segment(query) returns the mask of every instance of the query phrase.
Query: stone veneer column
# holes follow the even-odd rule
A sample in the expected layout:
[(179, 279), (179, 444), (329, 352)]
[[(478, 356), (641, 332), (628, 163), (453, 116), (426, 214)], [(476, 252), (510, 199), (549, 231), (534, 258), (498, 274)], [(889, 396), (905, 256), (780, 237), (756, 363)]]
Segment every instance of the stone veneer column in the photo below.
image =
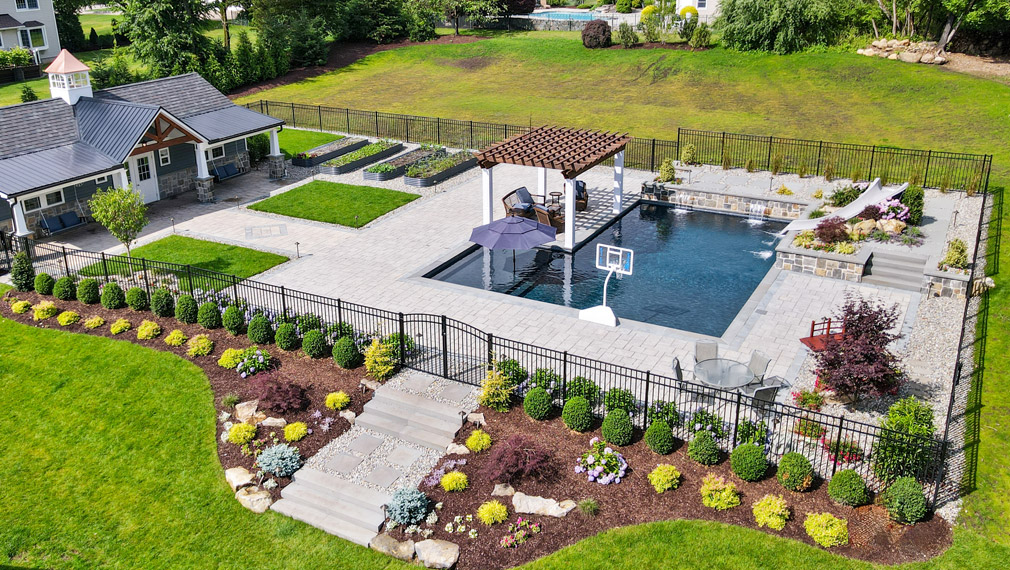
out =
[(279, 179), (284, 178), (286, 174), (285, 163), (285, 159), (283, 154), (277, 155), (268, 155), (266, 158), (269, 178), (274, 179)]
[(213, 177), (208, 177), (204, 178), (196, 178), (196, 187), (198, 199), (201, 202), (212, 202), (215, 200), (213, 191), (214, 181)]

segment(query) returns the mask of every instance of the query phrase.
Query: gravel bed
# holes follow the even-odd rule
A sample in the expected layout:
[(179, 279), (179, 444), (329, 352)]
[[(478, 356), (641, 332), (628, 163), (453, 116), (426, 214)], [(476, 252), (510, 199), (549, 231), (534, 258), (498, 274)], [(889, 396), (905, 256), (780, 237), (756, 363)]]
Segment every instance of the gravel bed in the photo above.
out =
[[(976, 241), (980, 211), (985, 199), (980, 195), (970, 197), (962, 192), (956, 192), (955, 218), (948, 228), (946, 240), (961, 239), (969, 245), (969, 253), (973, 249), (971, 245)], [(930, 199), (931, 194), (939, 194), (939, 190), (929, 190), (926, 194), (926, 200)]]
[[(480, 390), (478, 386), (471, 387), (469, 393), (462, 401), (443, 398), (439, 395), (445, 387), (459, 385), (459, 382), (429, 375), (416, 371), (406, 371), (398, 374), (386, 382), (385, 386), (409, 393), (422, 395), (435, 401), (460, 408), (469, 411), (475, 410), (478, 406), (477, 400)], [(423, 392), (412, 389), (404, 384), (408, 380), (416, 375), (429, 376), (434, 379)]]

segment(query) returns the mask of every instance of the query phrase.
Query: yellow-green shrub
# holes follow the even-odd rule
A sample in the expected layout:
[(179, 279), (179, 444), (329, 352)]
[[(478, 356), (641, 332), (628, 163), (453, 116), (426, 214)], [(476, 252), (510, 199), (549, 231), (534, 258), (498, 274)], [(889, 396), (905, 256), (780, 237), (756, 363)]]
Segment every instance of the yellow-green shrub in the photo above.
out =
[(718, 510), (726, 510), (738, 506), (741, 502), (739, 496), (733, 483), (727, 483), (724, 478), (715, 475), (710, 473), (703, 480), (700, 492), (702, 496), (703, 505)]
[(256, 434), (257, 429), (255, 425), (244, 423), (237, 423), (230, 428), (228, 434), (228, 442), (238, 445), (244, 445), (252, 441)]
[(79, 314), (73, 311), (64, 311), (57, 316), (57, 322), (62, 326), (68, 326), (75, 323), (79, 322), (81, 318)]
[(452, 471), (441, 476), (440, 484), (445, 491), (451, 492), (464, 491), (468, 486), (468, 478), (466, 474), (459, 471)]
[(848, 544), (848, 538), (847, 521), (836, 517), (829, 513), (808, 513), (804, 523), (804, 527), (808, 535), (817, 543), (826, 548), (837, 546), (843, 546)]
[(790, 510), (784, 498), (780, 495), (767, 494), (753, 505), (752, 510), (755, 520), (759, 527), (767, 526), (775, 530), (782, 530), (790, 516)]
[(299, 441), (308, 435), (308, 430), (307, 425), (303, 422), (293, 422), (285, 426), (283, 431), (285, 440), (292, 442)]
[(155, 322), (148, 320), (143, 320), (137, 330), (137, 338), (140, 340), (148, 340), (158, 337), (162, 332), (161, 327)]
[(385, 380), (389, 378), (393, 375), (396, 366), (394, 361), (392, 348), (388, 345), (375, 338), (372, 343), (365, 351), (365, 365), (367, 374), (377, 380)]
[(822, 199), (823, 197), (823, 191), (822, 189), (818, 189), (812, 194), (813, 198), (818, 199)]
[(84, 323), (85, 328), (90, 329), (95, 329), (100, 327), (104, 325), (106, 321), (100, 316), (93, 316), (88, 318)]
[(508, 517), (508, 512), (506, 506), (497, 500), (491, 500), (480, 505), (477, 510), (477, 517), (483, 524), (489, 526), (504, 522)]
[(132, 324), (127, 320), (122, 318), (117, 320), (110, 325), (110, 331), (113, 335), (117, 335), (127, 331), (132, 328)]
[(679, 485), (681, 474), (675, 466), (668, 464), (660, 464), (648, 475), (648, 479), (658, 494), (669, 490), (675, 490)]
[(187, 342), (188, 338), (181, 330), (176, 329), (171, 332), (164, 340), (167, 345), (175, 347), (181, 346)]
[(206, 335), (202, 334), (192, 337), (187, 344), (187, 355), (191, 357), (205, 356), (210, 354), (212, 352), (214, 345), (213, 341)]
[(28, 312), (31, 309), (32, 305), (29, 301), (22, 300), (14, 302), (11, 306), (11, 310), (16, 314), (23, 314)]
[(340, 391), (327, 394), (325, 401), (325, 406), (330, 409), (337, 410), (342, 410), (348, 406), (351, 400), (351, 398), (343, 391)]
[(54, 302), (46, 300), (32, 306), (33, 314), (33, 320), (38, 321), (48, 319), (57, 315), (59, 311)]
[(509, 379), (503, 371), (499, 369), (497, 361), (488, 370), (486, 377), (483, 382), (478, 398), (479, 404), (500, 412), (508, 412), (512, 402), (515, 386)]
[(244, 351), (240, 349), (229, 348), (223, 352), (217, 363), (221, 367), (234, 370), (242, 360)]
[(470, 434), (465, 443), (466, 447), (472, 452), (477, 453), (488, 449), (492, 445), (492, 440), (489, 434), (480, 429), (476, 429)]

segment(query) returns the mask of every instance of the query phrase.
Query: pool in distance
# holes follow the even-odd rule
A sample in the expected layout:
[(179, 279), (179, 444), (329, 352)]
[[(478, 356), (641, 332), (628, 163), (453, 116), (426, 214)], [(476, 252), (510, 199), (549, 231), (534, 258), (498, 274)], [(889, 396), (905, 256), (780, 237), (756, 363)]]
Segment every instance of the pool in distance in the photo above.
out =
[(608, 304), (618, 317), (717, 337), (723, 334), (774, 263), (774, 236), (784, 227), (784, 223), (643, 203), (615, 221), (593, 240), (572, 254), (542, 250), (515, 251), (507, 250), (491, 250), (486, 264), (484, 248), (478, 248), (428, 278), (579, 309), (601, 304), (606, 272), (595, 268), (596, 245), (601, 243), (634, 249), (634, 275), (611, 279), (608, 292)]

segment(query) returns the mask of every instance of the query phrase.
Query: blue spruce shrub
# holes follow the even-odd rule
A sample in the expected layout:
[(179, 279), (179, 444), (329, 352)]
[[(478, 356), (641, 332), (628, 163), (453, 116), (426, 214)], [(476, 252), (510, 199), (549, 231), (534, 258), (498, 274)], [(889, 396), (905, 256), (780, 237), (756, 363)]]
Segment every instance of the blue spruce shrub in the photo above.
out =
[(301, 467), (302, 461), (299, 450), (296, 448), (287, 444), (278, 444), (266, 448), (258, 457), (257, 462), (259, 466), (264, 472), (280, 477), (288, 477)]
[(387, 506), (387, 514), (392, 521), (400, 525), (407, 526), (417, 524), (424, 520), (430, 508), (430, 501), (426, 495), (418, 489), (410, 488), (401, 488), (394, 493), (391, 500)]

